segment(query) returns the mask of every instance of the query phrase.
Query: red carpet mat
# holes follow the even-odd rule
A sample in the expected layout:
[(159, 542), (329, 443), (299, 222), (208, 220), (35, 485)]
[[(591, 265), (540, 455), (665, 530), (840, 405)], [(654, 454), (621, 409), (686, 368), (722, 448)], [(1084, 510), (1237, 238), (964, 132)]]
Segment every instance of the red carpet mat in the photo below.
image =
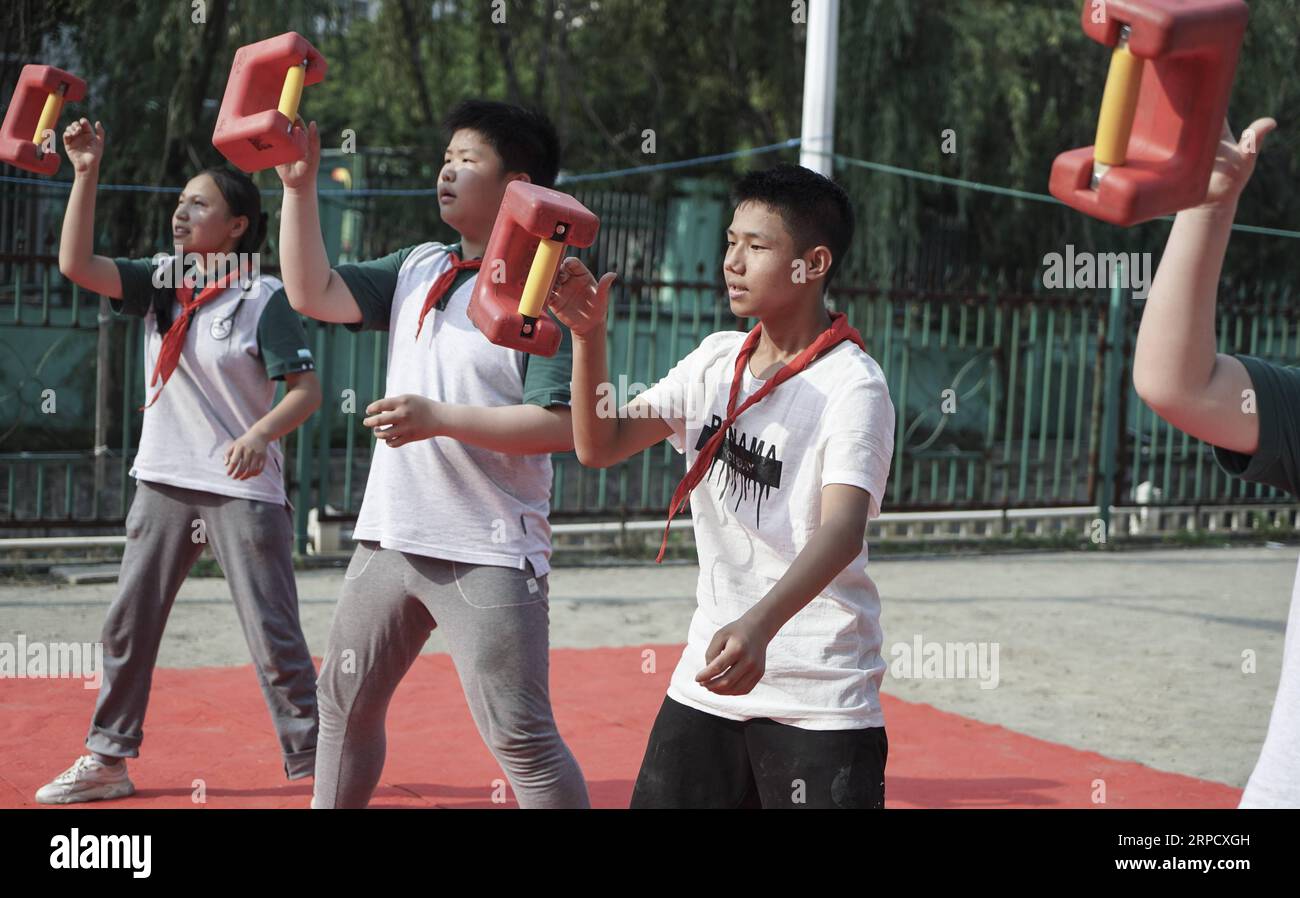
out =
[[(893, 808), (1235, 807), (1242, 790), (1052, 743), (935, 709), (885, 696), (884, 704), (890, 743), (886, 803)], [(237, 667), (156, 671), (141, 759), (129, 762), (137, 794), (128, 799), (79, 807), (308, 807), (312, 780), (285, 781), (278, 748), (251, 666)], [(394, 698), (389, 714), (387, 764), (371, 807), (515, 807), (498, 765), (478, 738), (448, 655), (420, 656)], [(560, 730), (584, 770), (594, 807), (626, 808), (650, 728), (682, 647), (657, 645), (657, 671), (643, 674), (643, 648), (557, 649), (552, 652), (552, 695)], [(78, 680), (5, 679), (0, 686), (0, 807), (37, 807), (33, 794), (80, 755), (96, 695)], [(1105, 804), (1094, 804), (1098, 780), (1104, 781)]]

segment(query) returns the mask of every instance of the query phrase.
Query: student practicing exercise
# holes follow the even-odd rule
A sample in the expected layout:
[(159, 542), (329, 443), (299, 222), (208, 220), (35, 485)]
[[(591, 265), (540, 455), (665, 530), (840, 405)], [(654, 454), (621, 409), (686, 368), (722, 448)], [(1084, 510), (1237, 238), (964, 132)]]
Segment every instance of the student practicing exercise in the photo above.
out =
[[(1300, 496), (1300, 368), (1279, 366), (1251, 356), (1221, 354), (1216, 351), (1216, 301), (1223, 263), (1239, 198), (1252, 175), (1265, 137), (1278, 126), (1272, 118), (1257, 120), (1239, 142), (1225, 123), (1208, 194), (1202, 206), (1178, 212), (1145, 306), (1135, 348), (1134, 383), (1138, 394), (1164, 421), (1213, 446), (1216, 462), (1228, 473)], [(1280, 680), (1263, 748), (1239, 804), (1243, 808), (1300, 808), (1300, 576), (1296, 577), (1285, 634)]]
[[(320, 404), (320, 388), (304, 330), (274, 277), (252, 277), (251, 261), (266, 235), (258, 188), (245, 175), (226, 169), (206, 169), (185, 184), (172, 215), (173, 238), (184, 258), (111, 259), (93, 254), (93, 206), (106, 133), (83, 118), (65, 129), (64, 145), (76, 173), (62, 229), (59, 259), (61, 273), (84, 288), (109, 297), (115, 314), (143, 317), (147, 398), (139, 447), (131, 472), (138, 484), (128, 515), (118, 594), (103, 625), (104, 672), (86, 745), (90, 752), (35, 795), (41, 803), (69, 803), (121, 797), (134, 793), (124, 759), (138, 757), (154, 666), (166, 621), (179, 588), (207, 543), (224, 571), (279, 740), (287, 778), (297, 779), (313, 773), (317, 734), (316, 675), (300, 623), (292, 559), (292, 511), (286, 497), (279, 439), (305, 421)], [(277, 380), (287, 383), (284, 398), (275, 403)]]
[(522, 808), (587, 808), (589, 798), (580, 768), (558, 733), (550, 704), (548, 667), (551, 452), (572, 448), (569, 402), (570, 339), (553, 358), (534, 357), (490, 343), (472, 324), (466, 312), (481, 257), (508, 183), (521, 178), (549, 188), (559, 171), (559, 145), (553, 125), (543, 115), (502, 103), (468, 100), (445, 120), (448, 141), (437, 183), (440, 215), (461, 237), (457, 244), (423, 243), (366, 263), (330, 268), (322, 239), (315, 192), (320, 142), (315, 123), (308, 126), (309, 157), (277, 169), (285, 185), (279, 253), (289, 301), (305, 315), (357, 329), (388, 329), (387, 397), (372, 403), (363, 422), (378, 438), (354, 535), (358, 542), (335, 614), (320, 677), (321, 729), (313, 808), (365, 807), (380, 779), (386, 753), (385, 718), (391, 696), (435, 627), (441, 627), (477, 728), (504, 770)]
[(685, 648), (652, 731), (632, 798), (632, 807), (883, 807), (887, 743), (878, 695), (883, 672), (878, 592), (867, 572), (866, 523), (878, 514), (893, 451), (894, 413), (884, 377), (843, 314), (828, 313), (823, 297), (829, 280), (842, 262), (853, 233), (853, 211), (843, 190), (827, 178), (799, 166), (783, 165), (743, 177), (737, 185), (723, 271), (733, 314), (760, 320), (752, 332), (715, 332), (615, 416), (598, 415), (598, 396), (608, 379), (604, 325), (611, 274), (598, 284), (577, 259), (565, 259), (551, 305), (573, 331), (574, 442), (582, 464), (607, 467), (666, 438), (687, 457), (688, 473), (673, 496), (669, 519), (689, 495), (700, 567), (696, 609)]

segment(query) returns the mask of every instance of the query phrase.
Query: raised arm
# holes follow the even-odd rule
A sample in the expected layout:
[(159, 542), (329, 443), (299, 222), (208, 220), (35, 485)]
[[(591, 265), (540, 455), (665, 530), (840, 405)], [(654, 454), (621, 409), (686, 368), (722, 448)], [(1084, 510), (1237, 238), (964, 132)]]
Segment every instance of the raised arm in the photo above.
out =
[(1210, 444), (1252, 455), (1258, 447), (1259, 427), (1254, 403), (1246, 404), (1246, 393), (1253, 385), (1244, 365), (1237, 358), (1216, 352), (1215, 323), (1218, 285), (1240, 193), (1251, 177), (1264, 139), (1277, 125), (1267, 117), (1252, 124), (1239, 142), (1225, 123), (1206, 203), (1177, 215), (1143, 312), (1136, 345), (1133, 372), (1135, 391), (1161, 417), (1175, 427)]
[[(290, 305), (301, 314), (322, 321), (350, 324), (362, 321), (362, 314), (355, 298), (342, 278), (330, 267), (321, 230), (316, 186), (320, 152), (320, 141), (316, 122), (307, 126), (308, 154), (304, 160), (275, 166), (284, 186), (279, 243), (281, 277)], [(304, 126), (300, 118), (295, 127)]]
[(105, 143), (105, 132), (99, 121), (92, 127), (87, 119), (83, 118), (68, 125), (63, 136), (65, 150), (74, 168), (74, 179), (62, 225), (59, 253), (59, 268), (62, 275), (90, 291), (115, 299), (122, 298), (122, 286), (118, 270), (112, 259), (93, 254), (95, 200), (99, 167)]
[(597, 284), (589, 271), (575, 258), (566, 258), (561, 268), (550, 306), (556, 315), (571, 331), (573, 337), (572, 420), (575, 453), (583, 466), (602, 468), (613, 465), (665, 439), (673, 432), (668, 423), (654, 413), (649, 404), (637, 397), (611, 415), (612, 408), (601, 398), (610, 394), (605, 328), (608, 293), (616, 276), (607, 272)]

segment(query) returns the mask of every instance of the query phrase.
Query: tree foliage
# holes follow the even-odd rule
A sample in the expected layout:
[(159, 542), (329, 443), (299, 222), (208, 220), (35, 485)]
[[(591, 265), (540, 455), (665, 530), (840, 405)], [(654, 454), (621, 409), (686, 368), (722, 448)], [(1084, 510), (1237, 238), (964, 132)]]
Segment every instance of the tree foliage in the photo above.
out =
[[(361, 148), (405, 147), (389, 166), (392, 183), (428, 187), (442, 155), (438, 121), (459, 98), (474, 95), (524, 102), (550, 112), (562, 133), (566, 171), (606, 170), (756, 147), (799, 135), (805, 31), (795, 0), (740, 0), (724, 3), (665, 0), (384, 0), (376, 3), (311, 0), (134, 0), (110, 5), (92, 0), (6, 0), (0, 62), (0, 95), (8, 93), (22, 61), (49, 61), (86, 74), (91, 96), (68, 111), (104, 120), (110, 134), (103, 181), (172, 186), (218, 158), (209, 141), (230, 63), (237, 46), (293, 29), (316, 43), (331, 63), (327, 81), (309, 91), (303, 112), (319, 121), (327, 147), (351, 128)], [(1091, 142), (1108, 54), (1081, 33), (1077, 0), (842, 0), (839, 48), (836, 150), (846, 156), (1043, 193), (1055, 154)], [(1123, 233), (1061, 208), (840, 166), (836, 171), (854, 196), (863, 235), (854, 265), (862, 278), (891, 266), (904, 246), (936, 246), (946, 263), (1028, 268), (1067, 241), (1115, 251), (1158, 250), (1166, 227), (1158, 223)], [(1242, 203), (1241, 220), (1280, 228), (1300, 225), (1296, 136), (1288, 126), (1300, 112), (1300, 20), (1291, 4), (1256, 2), (1234, 93), (1232, 119), (1238, 129), (1264, 113), (1282, 122)], [(165, 228), (170, 202), (149, 194), (121, 193), (101, 197), (103, 237), (114, 251), (151, 251)], [(1289, 240), (1251, 236), (1234, 242), (1234, 263), (1257, 271), (1284, 272), (1293, 254)], [(435, 208), (423, 200), (385, 200), (382, 218), (413, 232), (437, 227)], [(609, 183), (635, 192), (672, 189), (676, 172)], [(723, 177), (778, 158), (771, 155), (685, 172)], [(946, 128), (956, 135), (956, 154), (941, 151)], [(654, 131), (655, 154), (644, 153), (646, 130)], [(206, 21), (192, 21), (200, 4)]]

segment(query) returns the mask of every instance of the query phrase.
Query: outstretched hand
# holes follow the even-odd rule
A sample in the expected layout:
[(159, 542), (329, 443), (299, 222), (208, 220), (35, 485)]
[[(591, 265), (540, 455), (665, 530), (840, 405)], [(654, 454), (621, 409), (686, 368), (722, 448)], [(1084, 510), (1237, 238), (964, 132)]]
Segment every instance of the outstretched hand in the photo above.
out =
[(583, 263), (575, 257), (568, 257), (561, 263), (550, 299), (550, 307), (560, 321), (569, 328), (575, 339), (582, 339), (602, 334), (606, 323), (609, 292), (618, 275), (612, 272), (606, 273), (598, 283)]
[(403, 394), (396, 396), (383, 398), (369, 404), (366, 409), (367, 417), (363, 419), (363, 425), (372, 429), (377, 439), (383, 440), (389, 447), (393, 448), (439, 435), (441, 431), (439, 413), (442, 403), (414, 394)]
[(305, 129), (307, 136), (307, 154), (303, 159), (275, 166), (275, 170), (286, 188), (294, 189), (315, 186), (320, 156), (320, 138), (317, 124), (314, 120), (308, 125), (299, 115), (294, 124), (294, 130)]
[(1266, 137), (1278, 127), (1276, 120), (1269, 116), (1255, 121), (1243, 132), (1240, 140), (1234, 137), (1229, 122), (1225, 119), (1206, 198), (1203, 205), (1207, 207), (1215, 207), (1234, 204), (1252, 176)]
[(76, 173), (85, 173), (97, 169), (102, 158), (106, 137), (105, 131), (101, 123), (97, 121), (92, 128), (88, 119), (82, 118), (69, 124), (62, 133), (65, 151)]

